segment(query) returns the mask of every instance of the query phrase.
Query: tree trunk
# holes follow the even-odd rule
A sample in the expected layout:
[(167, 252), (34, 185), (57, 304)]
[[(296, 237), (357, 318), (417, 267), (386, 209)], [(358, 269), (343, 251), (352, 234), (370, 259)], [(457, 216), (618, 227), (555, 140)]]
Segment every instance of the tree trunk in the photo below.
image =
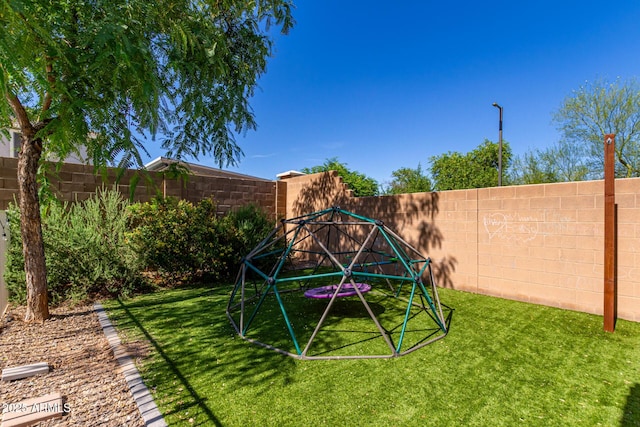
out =
[(25, 322), (42, 322), (49, 318), (47, 284), (45, 258), (38, 193), (37, 173), (42, 150), (42, 141), (32, 132), (27, 132), (22, 134), (22, 146), (18, 161), (18, 170), (19, 202), (23, 251), (25, 266), (27, 294), (27, 308), (25, 318)]

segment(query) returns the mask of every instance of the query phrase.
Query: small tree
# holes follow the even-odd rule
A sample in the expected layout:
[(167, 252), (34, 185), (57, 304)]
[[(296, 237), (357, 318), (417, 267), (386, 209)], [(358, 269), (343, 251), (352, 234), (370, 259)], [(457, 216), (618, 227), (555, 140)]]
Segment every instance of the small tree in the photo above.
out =
[(401, 194), (421, 192), (428, 192), (432, 191), (432, 183), (428, 176), (425, 175), (420, 164), (418, 164), (417, 168), (401, 168), (392, 172), (393, 179), (385, 193), (388, 194)]
[(354, 191), (354, 195), (357, 197), (374, 196), (378, 195), (378, 184), (376, 180), (367, 176), (362, 173), (348, 169), (346, 164), (340, 163), (336, 157), (327, 159), (323, 165), (316, 166), (309, 168), (303, 168), (301, 172), (308, 173), (316, 173), (325, 172), (333, 170), (337, 172), (350, 189)]
[(586, 151), (584, 146), (574, 144), (565, 140), (561, 140), (552, 146), (544, 155), (545, 160), (550, 164), (555, 174), (560, 182), (581, 181), (587, 179), (590, 174), (585, 153)]
[(585, 151), (582, 147), (565, 140), (561, 140), (549, 148), (542, 150), (530, 150), (522, 156), (517, 156), (509, 170), (509, 180), (511, 184), (532, 184), (558, 182), (580, 181), (586, 179), (589, 174), (589, 169), (586, 163)]
[(636, 79), (632, 79), (625, 82), (617, 80), (612, 84), (602, 80), (587, 83), (566, 98), (553, 118), (563, 136), (565, 143), (586, 149), (590, 176), (603, 177), (604, 159), (603, 139), (605, 134), (616, 134), (616, 177), (633, 177), (640, 176), (640, 87)]
[(36, 177), (42, 154), (49, 152), (62, 159), (83, 145), (97, 168), (117, 161), (120, 166), (141, 165), (145, 146), (144, 135), (163, 135), (162, 145), (173, 158), (210, 153), (221, 163), (235, 163), (242, 154), (233, 137), (233, 130), (242, 132), (256, 127), (248, 101), (271, 53), (272, 41), (268, 34), (270, 24), (277, 24), (285, 33), (293, 25), (289, 0), (225, 1), (154, 0), (66, 1), (26, 0), (0, 2), (0, 17), (3, 23), (0, 39), (0, 127), (18, 127), (23, 137), (18, 162), (19, 201), (27, 290), (26, 321), (42, 321), (48, 317), (47, 283)]
[(558, 176), (547, 161), (546, 153), (539, 150), (529, 150), (521, 156), (516, 156), (508, 172), (507, 182), (512, 185), (533, 184), (537, 184), (554, 182), (558, 182)]
[[(434, 186), (437, 191), (458, 189), (481, 188), (496, 186), (498, 181), (498, 167), (499, 145), (486, 139), (480, 146), (468, 153), (450, 152), (430, 158), (431, 172), (434, 182)], [(508, 143), (503, 141), (502, 158), (503, 171), (508, 170), (511, 158), (511, 151)]]

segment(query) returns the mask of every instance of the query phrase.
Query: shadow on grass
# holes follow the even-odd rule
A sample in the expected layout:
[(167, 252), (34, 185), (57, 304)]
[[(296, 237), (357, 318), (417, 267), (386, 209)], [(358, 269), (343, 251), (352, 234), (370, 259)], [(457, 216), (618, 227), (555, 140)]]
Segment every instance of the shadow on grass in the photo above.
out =
[[(455, 328), (446, 345), (436, 345), (419, 355), (391, 362), (359, 361), (340, 363), (299, 361), (242, 340), (234, 332), (224, 312), (228, 289), (216, 288), (164, 293), (168, 301), (181, 300), (164, 305), (153, 295), (135, 300), (136, 309), (112, 303), (114, 315), (130, 326), (131, 331), (140, 328), (157, 352), (143, 373), (157, 389), (161, 409), (172, 425), (189, 425), (185, 418), (194, 417), (196, 425), (269, 425), (309, 425), (309, 418), (328, 425), (424, 425), (425, 419), (418, 418), (405, 422), (385, 418), (375, 411), (402, 395), (433, 395), (428, 402), (421, 399), (414, 400), (417, 410), (436, 425), (497, 425), (592, 425), (629, 426), (640, 425), (640, 383), (637, 377), (637, 323), (621, 322), (615, 336), (603, 335), (600, 320), (588, 315), (444, 289), (441, 295), (456, 311), (443, 304), (446, 329)], [(294, 328), (304, 326), (306, 317), (323, 309), (316, 302), (300, 297), (292, 307)], [(281, 335), (290, 342), (286, 326), (267, 311), (255, 320), (257, 327), (266, 334)], [(339, 336), (345, 331), (351, 336), (365, 318), (356, 313), (355, 317), (330, 319)], [(414, 338), (418, 345), (429, 339), (429, 321), (426, 325), (409, 323), (406, 339)], [(440, 381), (426, 381), (416, 368), (429, 361), (437, 361), (436, 373)], [(350, 402), (355, 392), (357, 397), (367, 393), (371, 409), (355, 412)], [(400, 330), (388, 304), (380, 304), (394, 331)], [(601, 381), (607, 376), (617, 378), (614, 389)], [(315, 405), (314, 398), (323, 395), (329, 398), (321, 405)], [(601, 398), (605, 393), (616, 399), (602, 403)], [(574, 372), (598, 372), (576, 378)], [(328, 334), (328, 344), (341, 344)], [(389, 413), (395, 416), (397, 409), (387, 405)], [(277, 304), (272, 304), (274, 313), (281, 312)], [(369, 336), (362, 334), (355, 337), (365, 341)], [(368, 348), (375, 342), (370, 340), (362, 344)], [(353, 304), (345, 304), (346, 315)], [(298, 416), (296, 424), (288, 421)]]
[[(341, 299), (336, 300), (329, 312), (325, 313), (330, 299), (322, 299), (304, 298), (300, 292), (282, 295), (282, 301), (286, 307), (287, 317), (290, 321), (291, 329), (295, 338), (291, 335), (279, 304), (273, 295), (265, 299), (245, 334), (247, 338), (293, 355), (298, 354), (309, 345), (309, 356), (323, 355), (382, 337), (372, 321), (370, 315), (360, 301)], [(385, 307), (375, 302), (370, 302), (369, 307), (376, 316), (384, 313)], [(311, 346), (310, 341), (312, 334), (323, 316), (326, 315), (321, 331)], [(238, 313), (234, 313), (234, 322), (239, 323)], [(254, 303), (248, 310), (251, 314), (256, 308)]]
[[(163, 306), (170, 305), (174, 303), (183, 303), (189, 300), (194, 300), (202, 298), (203, 294), (199, 292), (187, 297), (183, 293), (179, 293), (172, 297), (166, 297), (163, 291), (158, 291), (160, 296), (154, 298), (154, 294), (146, 294), (146, 298), (136, 301), (133, 299), (129, 300), (125, 299), (124, 301), (128, 304), (125, 306), (131, 309), (148, 308), (154, 306)], [(181, 288), (181, 290), (190, 291), (188, 290), (207, 292), (213, 292), (212, 288), (199, 284), (197, 285), (188, 286), (186, 285)], [(118, 300), (122, 306), (123, 305), (122, 301), (119, 297)]]
[(623, 417), (621, 421), (621, 427), (625, 427), (640, 426), (640, 384), (635, 384), (630, 390), (624, 410)]
[[(168, 298), (156, 299), (152, 295), (147, 299), (128, 302), (117, 299), (118, 306), (112, 309), (121, 319), (119, 323), (124, 327), (128, 321), (131, 327), (144, 335), (171, 374), (180, 383), (172, 385), (175, 390), (182, 388), (188, 393), (188, 398), (174, 399), (168, 405), (175, 405), (168, 410), (165, 404), (163, 413), (166, 417), (196, 406), (208, 420), (207, 425), (223, 426), (213, 409), (216, 405), (208, 401), (211, 395), (209, 391), (193, 384), (198, 379), (205, 377), (210, 384), (229, 382), (235, 387), (251, 386), (271, 384), (275, 380), (284, 376), (293, 365), (293, 361), (269, 351), (262, 351), (237, 338), (224, 314), (225, 290), (197, 287), (188, 290), (191, 294), (179, 293)], [(195, 331), (193, 335), (194, 343), (172, 341), (173, 337), (182, 335), (185, 328)], [(150, 322), (154, 324), (154, 332), (149, 332)], [(210, 297), (215, 299), (212, 305)], [(215, 310), (218, 304), (221, 310)]]
[(126, 305), (119, 299), (117, 300), (119, 305), (129, 319), (153, 346), (159, 355), (160, 355), (172, 372), (179, 380), (192, 397), (193, 399), (193, 405), (197, 405), (206, 415), (213, 424), (220, 427), (223, 425), (207, 405), (206, 403), (206, 399), (201, 397), (195, 389), (191, 385), (187, 378), (183, 375), (174, 362), (163, 348), (151, 335), (143, 326), (141, 322), (136, 318)]
[[(269, 293), (259, 306), (254, 300), (245, 305), (244, 335), (246, 339), (269, 349), (303, 357), (328, 357), (332, 358), (349, 357), (393, 357), (396, 352), (406, 354), (447, 335), (453, 309), (443, 305), (444, 319), (444, 329), (439, 321), (425, 306), (412, 305), (412, 312), (407, 314), (407, 301), (384, 294), (368, 294), (367, 304), (371, 312), (356, 298), (338, 298), (330, 308), (328, 299), (303, 298), (300, 293), (293, 292), (281, 295), (280, 302)], [(240, 312), (232, 313), (235, 325), (240, 325)], [(283, 309), (288, 314), (283, 316)]]

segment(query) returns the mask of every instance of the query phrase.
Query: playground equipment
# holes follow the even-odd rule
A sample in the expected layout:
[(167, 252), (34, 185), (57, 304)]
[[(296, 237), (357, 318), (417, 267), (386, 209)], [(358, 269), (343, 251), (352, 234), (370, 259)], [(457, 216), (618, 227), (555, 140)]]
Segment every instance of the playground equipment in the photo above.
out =
[[(244, 339), (284, 354), (301, 359), (386, 358), (405, 355), (446, 336), (453, 310), (440, 302), (430, 259), (424, 256), (381, 221), (364, 217), (337, 207), (332, 208), (285, 220), (243, 259), (227, 307), (227, 314), (236, 332)], [(443, 305), (449, 314), (444, 316)]]

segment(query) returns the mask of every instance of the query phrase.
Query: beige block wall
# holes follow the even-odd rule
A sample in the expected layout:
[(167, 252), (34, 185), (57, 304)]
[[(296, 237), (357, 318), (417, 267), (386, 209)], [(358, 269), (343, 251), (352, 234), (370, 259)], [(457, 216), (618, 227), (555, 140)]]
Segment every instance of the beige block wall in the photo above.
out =
[[(578, 182), (410, 194), (394, 196), (355, 198), (335, 172), (289, 178), (274, 182), (236, 178), (192, 176), (185, 182), (166, 179), (160, 174), (151, 174), (152, 182), (138, 181), (134, 194), (136, 200), (147, 201), (157, 192), (194, 201), (213, 196), (221, 213), (248, 203), (256, 203), (278, 218), (289, 218), (334, 206), (383, 221), (424, 254), (433, 259), (439, 286), (598, 314), (603, 311), (604, 226), (603, 181)], [(616, 180), (617, 232), (617, 270), (618, 314), (621, 319), (640, 320), (640, 178)], [(64, 200), (84, 200), (102, 184), (102, 178), (94, 176), (92, 166), (66, 165), (51, 182)], [(0, 158), (0, 209), (5, 209), (16, 195), (16, 159)], [(117, 188), (127, 196), (135, 172), (127, 170)], [(116, 170), (109, 170), (107, 182), (114, 182)]]
[[(597, 314), (603, 313), (604, 226), (604, 181), (577, 182), (465, 190), (377, 197), (354, 198), (334, 172), (287, 178), (287, 218), (337, 205), (355, 213), (382, 220), (425, 255), (433, 259), (439, 286)], [(616, 180), (617, 230), (617, 267), (618, 317), (640, 322), (640, 178)]]
[[(111, 188), (117, 180), (116, 188), (127, 198), (133, 190), (133, 201), (148, 201), (157, 194), (176, 197), (193, 202), (212, 197), (217, 204), (219, 213), (223, 214), (234, 208), (251, 203), (256, 203), (275, 218), (284, 216), (286, 191), (281, 190), (279, 206), (277, 202), (277, 185), (276, 181), (255, 180), (236, 177), (214, 177), (191, 175), (185, 181), (166, 178), (162, 173), (151, 172), (145, 177), (132, 170), (126, 170), (117, 182), (118, 173), (117, 169), (107, 169), (104, 181), (102, 175), (96, 175), (92, 166), (76, 164), (64, 164), (58, 172), (49, 175), (53, 190), (62, 201), (79, 201), (87, 199), (99, 188), (103, 186)], [(17, 159), (7, 158), (0, 158), (0, 209), (5, 209), (17, 196)], [(286, 188), (286, 183), (281, 183), (281, 188)]]

